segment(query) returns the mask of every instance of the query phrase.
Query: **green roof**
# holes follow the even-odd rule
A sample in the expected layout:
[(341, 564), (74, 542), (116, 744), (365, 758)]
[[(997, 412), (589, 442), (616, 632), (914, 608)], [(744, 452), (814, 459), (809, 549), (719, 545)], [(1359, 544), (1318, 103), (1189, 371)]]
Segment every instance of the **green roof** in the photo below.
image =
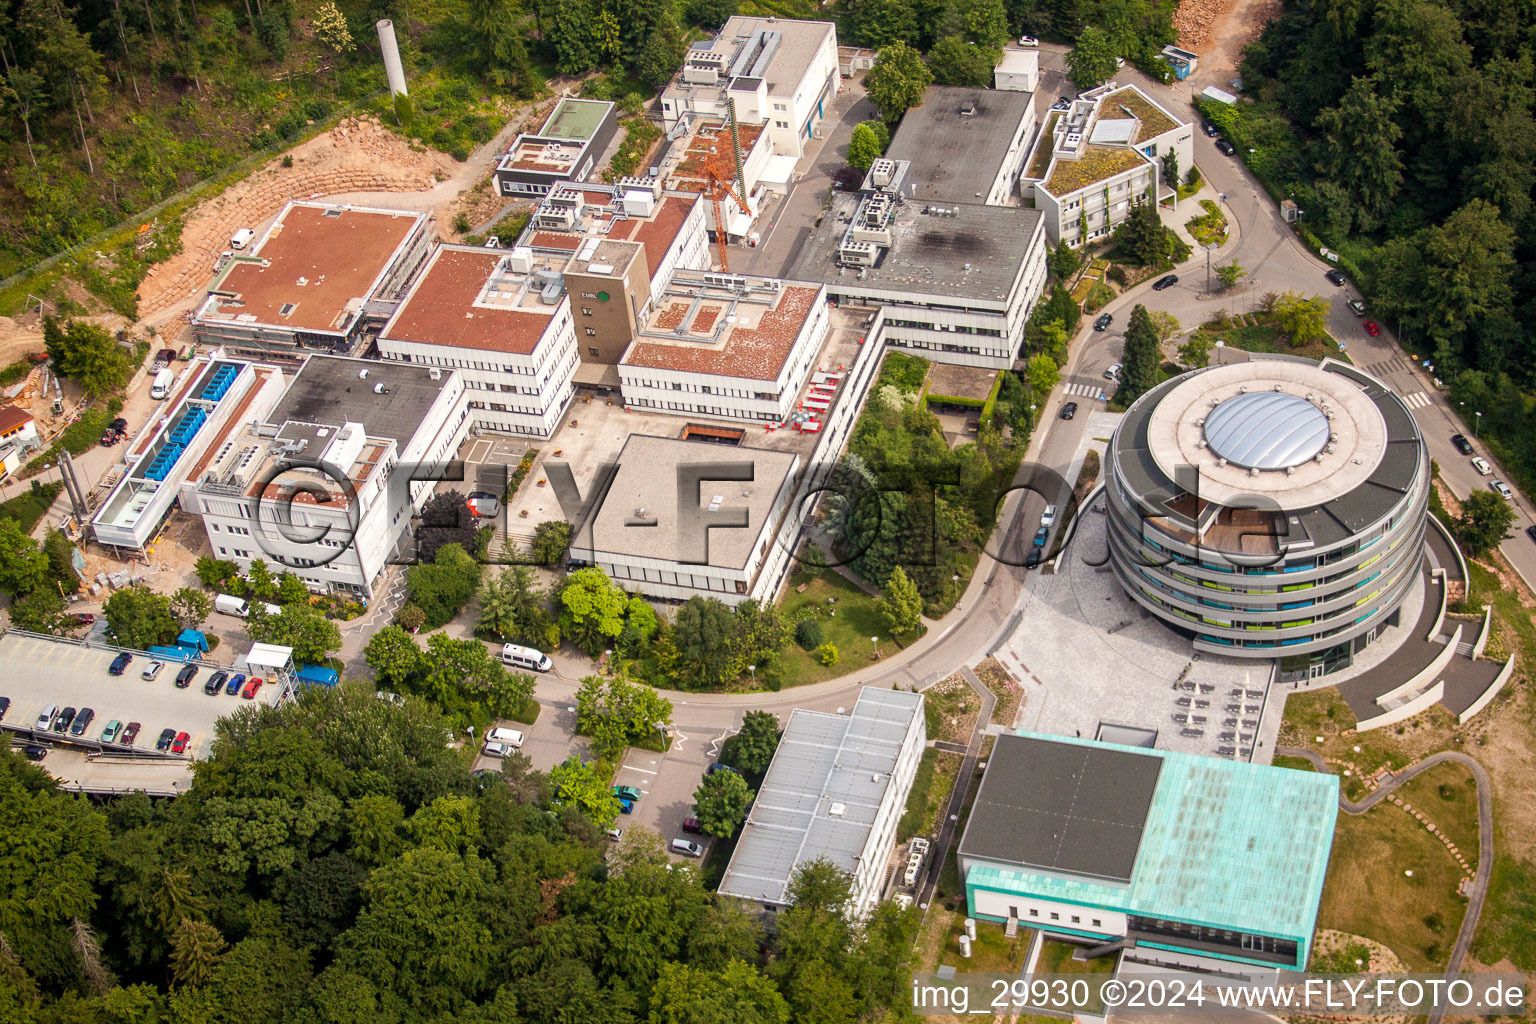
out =
[(612, 104), (605, 101), (563, 98), (548, 118), (539, 134), (545, 137), (577, 141), (589, 140), (596, 133)]
[(1338, 806), (1338, 781), (1335, 776), (1180, 753), (1023, 732), (1034, 738), (1160, 757), (1163, 762), (1144, 824), (1129, 885), (1118, 885), (1067, 876), (979, 865), (971, 867), (966, 886), (1031, 893), (1046, 898), (1198, 924), (1296, 939), (1306, 945), (1312, 934), (1327, 868)]

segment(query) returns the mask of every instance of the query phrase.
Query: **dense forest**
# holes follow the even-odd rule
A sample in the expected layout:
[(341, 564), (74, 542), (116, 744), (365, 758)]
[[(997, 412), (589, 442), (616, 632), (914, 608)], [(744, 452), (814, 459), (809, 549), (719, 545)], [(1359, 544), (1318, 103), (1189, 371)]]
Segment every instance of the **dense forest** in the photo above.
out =
[(192, 790), (172, 802), (133, 795), (102, 805), (59, 791), (46, 773), (9, 751), (0, 752), (0, 804), (9, 810), (0, 834), (0, 1020), (22, 1024), (89, 1021), (360, 1024), (557, 1022), (575, 1024), (776, 1024), (891, 1019), (905, 999), (917, 913), (884, 903), (857, 931), (839, 913), (849, 895), (846, 876), (815, 861), (795, 878), (796, 905), (766, 930), (751, 910), (710, 894), (697, 867), (670, 864), (655, 834), (633, 828), (615, 845), (519, 754), (500, 772), (471, 777), (467, 753), (445, 746), (445, 719), (425, 701), (410, 697), (401, 708), (374, 698), (370, 687), (347, 685), (276, 709), (248, 707), (221, 721), (211, 757), (196, 764)]
[(1529, 490), (1536, 482), (1536, 419), (1528, 393), (1536, 382), (1536, 203), (1536, 82), (1532, 46), (1536, 17), (1529, 5), (1493, 0), (1383, 0), (1346, 3), (1292, 0), (1250, 48), (1242, 69), (1245, 90), (1258, 101), (1214, 112), (1274, 195), (1294, 198), (1304, 211), (1303, 233), (1338, 251), (1375, 312), (1398, 325), (1405, 346), (1432, 364), (1470, 426), (1480, 411), (1480, 436)]

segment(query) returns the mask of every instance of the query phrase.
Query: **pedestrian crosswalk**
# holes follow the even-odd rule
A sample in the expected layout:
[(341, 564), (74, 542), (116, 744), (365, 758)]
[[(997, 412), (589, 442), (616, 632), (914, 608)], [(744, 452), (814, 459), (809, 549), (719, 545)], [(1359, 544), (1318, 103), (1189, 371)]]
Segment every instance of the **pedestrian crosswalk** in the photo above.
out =
[(1096, 383), (1068, 382), (1064, 389), (1067, 395), (1079, 397), (1086, 397), (1095, 398), (1103, 392), (1101, 387)]
[(1377, 377), (1383, 377), (1390, 373), (1409, 369), (1407, 362), (1400, 356), (1364, 366), (1365, 371)]
[(1403, 399), (1410, 409), (1415, 409), (1428, 407), (1432, 404), (1432, 400), (1427, 393), (1420, 391), (1412, 394), (1403, 396)]

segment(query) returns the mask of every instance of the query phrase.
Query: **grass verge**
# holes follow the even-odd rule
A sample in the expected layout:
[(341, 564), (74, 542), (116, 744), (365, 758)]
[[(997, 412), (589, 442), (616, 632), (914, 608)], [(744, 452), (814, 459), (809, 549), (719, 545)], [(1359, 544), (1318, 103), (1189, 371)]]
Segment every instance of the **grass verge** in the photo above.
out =
[(915, 835), (936, 836), (943, 811), (949, 800), (962, 760), (961, 755), (929, 748), (923, 754), (902, 816), (898, 822), (897, 842), (904, 843)]
[(827, 570), (815, 579), (801, 572), (793, 575), (780, 606), (785, 621), (793, 625), (804, 619), (813, 618), (821, 625), (823, 642), (832, 644), (839, 653), (838, 661), (830, 666), (822, 665), (813, 652), (807, 652), (791, 642), (781, 653), (782, 677), (787, 685), (800, 685), (828, 680), (870, 664), (876, 649), (870, 638), (881, 636), (880, 652), (887, 655), (896, 649), (889, 637), (886, 625), (876, 606), (876, 599), (833, 571)]
[(0, 504), (0, 518), (16, 520), (24, 533), (30, 533), (37, 523), (48, 510), (62, 489), (62, 484), (58, 482), (40, 483), (34, 480), (29, 488)]

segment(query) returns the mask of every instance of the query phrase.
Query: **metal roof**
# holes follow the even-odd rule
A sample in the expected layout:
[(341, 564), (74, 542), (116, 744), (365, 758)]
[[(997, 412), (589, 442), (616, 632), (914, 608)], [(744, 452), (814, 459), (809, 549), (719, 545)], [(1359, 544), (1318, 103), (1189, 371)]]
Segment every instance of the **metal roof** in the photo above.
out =
[(1205, 416), (1204, 438), (1216, 454), (1239, 466), (1262, 470), (1281, 470), (1307, 462), (1323, 450), (1330, 437), (1330, 424), (1326, 415), (1317, 405), (1303, 397), (1279, 391), (1243, 393), (1223, 402)]
[(1089, 141), (1093, 144), (1118, 145), (1128, 145), (1132, 142), (1138, 123), (1132, 119), (1101, 119), (1095, 121)]
[(796, 866), (823, 857), (842, 870), (853, 874), (865, 850), (880, 806), (887, 795), (904, 738), (915, 716), (922, 715), (923, 697), (918, 693), (864, 687), (850, 715), (842, 715), (798, 709), (792, 712), (718, 891), (749, 900), (783, 903)]
[[(966, 885), (1035, 894), (1041, 897), (1179, 921), (1305, 939), (1311, 935), (1323, 887), (1338, 809), (1338, 778), (1332, 775), (1167, 751), (1125, 747), (1080, 739), (1023, 733), (1036, 741), (1122, 752), (1162, 760), (1128, 884), (1031, 870), (1026, 864), (1011, 869), (1001, 857), (970, 868)], [(1017, 750), (999, 739), (987, 769), (988, 779)], [(970, 832), (986, 814), (978, 798), (960, 851), (969, 855)]]

